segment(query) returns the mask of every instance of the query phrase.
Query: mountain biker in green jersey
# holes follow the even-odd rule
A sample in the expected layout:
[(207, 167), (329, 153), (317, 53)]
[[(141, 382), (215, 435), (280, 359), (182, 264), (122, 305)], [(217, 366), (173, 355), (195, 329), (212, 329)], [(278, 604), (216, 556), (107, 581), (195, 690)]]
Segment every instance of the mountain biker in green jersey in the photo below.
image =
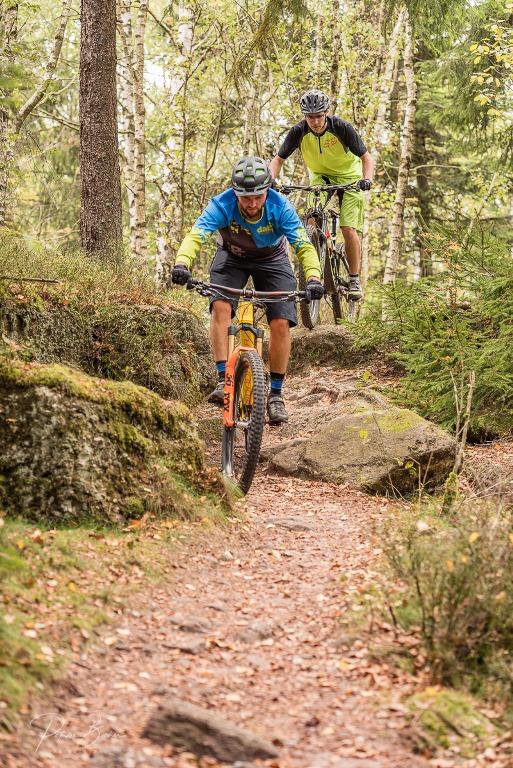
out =
[[(251, 276), (256, 290), (293, 292), (296, 288), (296, 281), (288, 253), (287, 242), (291, 245), (301, 263), (307, 280), (306, 291), (308, 299), (317, 300), (323, 297), (324, 291), (320, 278), (320, 266), (318, 256), (296, 211), (286, 198), (270, 187), (273, 180), (268, 163), (260, 157), (243, 157), (233, 168), (231, 188), (212, 198), (183, 241), (178, 251), (171, 277), (173, 284), (185, 285), (191, 277), (190, 267), (209, 235), (217, 231), (217, 250), (210, 268), (211, 283), (233, 288), (243, 288)], [(291, 344), (290, 327), (297, 324), (295, 304), (287, 301), (266, 304), (266, 310), (270, 331), (269, 361), (270, 367), (270, 391), (267, 405), (270, 424), (279, 424), (289, 420), (282, 395), (282, 387), (288, 364)], [(210, 402), (222, 405), (224, 397), (224, 382), (228, 348), (228, 328), (235, 313), (237, 300), (222, 296), (211, 299), (211, 340), (219, 380), (217, 386), (208, 398)]]
[[(269, 164), (274, 178), (279, 177), (284, 161), (299, 148), (310, 174), (311, 185), (336, 184), (343, 185), (358, 181), (361, 192), (370, 190), (374, 174), (374, 161), (354, 127), (348, 122), (336, 116), (328, 116), (329, 97), (319, 90), (309, 90), (300, 97), (300, 108), (305, 118), (289, 130), (277, 154)], [(364, 200), (360, 191), (345, 191), (340, 210), (340, 224), (344, 240), (350, 275), (349, 288), (349, 298), (356, 300), (363, 298), (360, 280), (361, 251), (360, 236), (363, 228)]]

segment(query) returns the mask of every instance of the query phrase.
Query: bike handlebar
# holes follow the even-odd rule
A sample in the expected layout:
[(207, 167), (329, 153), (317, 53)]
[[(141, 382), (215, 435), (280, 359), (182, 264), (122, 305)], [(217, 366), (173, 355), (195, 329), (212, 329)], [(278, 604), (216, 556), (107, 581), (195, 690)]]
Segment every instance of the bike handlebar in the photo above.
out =
[(239, 289), (217, 284), (196, 280), (191, 278), (186, 285), (187, 290), (196, 290), (203, 295), (208, 295), (211, 293), (217, 293), (221, 292), (226, 293), (246, 299), (255, 299), (265, 301), (281, 301), (286, 300), (295, 301), (299, 301), (307, 298), (305, 291), (274, 291), (266, 292), (245, 288)]
[(327, 192), (347, 191), (350, 190), (361, 191), (358, 185), (358, 182), (354, 182), (344, 185), (310, 185), (306, 186), (300, 185), (285, 185), (276, 190), (279, 192), (286, 195), (293, 191), (304, 191), (316, 193)]

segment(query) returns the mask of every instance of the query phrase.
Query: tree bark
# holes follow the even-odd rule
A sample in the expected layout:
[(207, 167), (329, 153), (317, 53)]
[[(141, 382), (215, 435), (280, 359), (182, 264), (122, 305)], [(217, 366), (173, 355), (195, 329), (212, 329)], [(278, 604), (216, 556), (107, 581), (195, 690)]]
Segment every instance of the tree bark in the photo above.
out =
[(123, 151), (121, 155), (122, 173), (127, 197), (128, 209), (130, 253), (135, 253), (135, 234), (136, 228), (134, 178), (134, 146), (135, 136), (134, 113), (134, 72), (133, 49), (133, 36), (131, 12), (131, 0), (118, 0), (118, 12), (119, 20), (118, 27), (122, 56), (118, 62), (119, 76), (119, 84), (118, 88), (121, 111), (122, 145)]
[(257, 119), (257, 109), (259, 89), (261, 85), (260, 82), (262, 67), (262, 59), (258, 57), (254, 66), (250, 94), (247, 103), (242, 146), (242, 155), (247, 157), (250, 153), (252, 143), (253, 143), (255, 155), (258, 153), (256, 137)]
[(14, 128), (15, 132), (19, 133), (24, 122), (37, 105), (42, 101), (53, 78), (59, 60), (64, 38), (65, 31), (67, 26), (71, 11), (71, 0), (63, 0), (60, 18), (56, 35), (55, 35), (53, 48), (47, 63), (45, 74), (41, 83), (23, 105), (18, 112), (15, 119)]
[(135, 221), (134, 256), (144, 262), (146, 258), (146, 211), (145, 188), (145, 115), (144, 92), (144, 43), (149, 0), (141, 0), (134, 33), (134, 96), (133, 100), (134, 106), (134, 166), (133, 170), (135, 205)]
[(333, 31), (331, 61), (330, 82), (330, 93), (332, 108), (332, 112), (335, 113), (338, 105), (339, 81), (339, 70), (340, 72), (339, 62), (341, 39), (341, 15), (340, 0), (332, 0), (332, 27)]
[[(173, 250), (171, 233), (176, 241), (181, 236), (184, 217), (185, 193), (184, 187), (187, 118), (186, 107), (182, 107), (181, 138), (180, 142), (171, 134), (168, 140), (163, 181), (160, 187), (159, 213), (157, 241), (156, 281), (166, 285), (172, 265)], [(194, 20), (190, 9), (181, 1), (178, 6), (178, 53), (175, 60), (175, 69), (173, 73), (169, 90), (169, 102), (173, 101), (179, 91), (183, 88), (182, 98), (185, 104), (187, 86), (190, 70), (190, 61), (194, 40)], [(179, 200), (180, 208), (179, 216), (175, 206), (171, 205), (173, 195)], [(176, 168), (176, 155), (180, 157), (179, 169)]]
[(116, 11), (115, 0), (81, 0), (80, 86), (80, 157), (81, 179), (81, 245), (89, 255), (100, 254), (106, 259), (119, 260), (122, 241), (121, 216), (121, 193), (116, 106)]
[[(422, 227), (428, 227), (431, 217), (431, 211), (429, 201), (429, 185), (426, 166), (428, 162), (428, 157), (426, 145), (426, 132), (422, 126), (415, 125), (415, 152), (416, 178), (417, 198)], [(432, 259), (429, 251), (426, 247), (420, 228), (417, 239), (417, 243), (419, 251), (419, 267), (420, 277), (425, 277), (433, 274), (433, 268)]]
[[(401, 29), (404, 22), (404, 11), (400, 11), (390, 37), (383, 70), (379, 86), (379, 94), (375, 109), (371, 112), (367, 125), (368, 144), (377, 166), (386, 139), (385, 130), (387, 114), (391, 95), (394, 88), (397, 71), (396, 63), (398, 56), (398, 45)], [(372, 191), (369, 195), (362, 236), (362, 258), (361, 273), (362, 283), (365, 288), (369, 275), (369, 245), (373, 198)]]
[[(6, 227), (8, 218), (9, 198), (9, 171), (13, 156), (13, 141), (9, 123), (9, 112), (7, 107), (0, 106), (0, 227)], [(0, 66), (12, 57), (12, 45), (15, 41), (17, 36), (18, 2), (11, 0), (6, 2), (0, 1)]]
[(413, 64), (414, 43), (411, 25), (407, 13), (405, 19), (404, 73), (406, 88), (406, 102), (403, 125), (401, 136), (401, 145), (398, 176), (390, 234), (390, 240), (386, 260), (384, 278), (384, 284), (395, 282), (400, 257), (404, 223), (404, 211), (409, 172), (414, 142), (414, 126), (416, 106), (416, 88)]

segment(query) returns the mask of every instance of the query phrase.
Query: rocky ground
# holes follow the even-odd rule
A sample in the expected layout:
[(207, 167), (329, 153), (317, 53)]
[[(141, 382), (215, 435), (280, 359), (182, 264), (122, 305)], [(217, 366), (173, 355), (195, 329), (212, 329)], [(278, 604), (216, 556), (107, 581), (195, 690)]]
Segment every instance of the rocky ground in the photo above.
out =
[[(454, 756), (437, 757), (432, 753), (415, 754), (416, 734), (403, 703), (405, 696), (428, 682), (402, 671), (383, 653), (375, 654), (355, 628), (349, 633), (344, 618), (356, 595), (374, 580), (380, 548), (373, 526), (387, 515), (391, 502), (344, 485), (276, 474), (268, 463), (261, 464), (241, 515), (233, 515), (226, 527), (213, 527), (183, 539), (172, 565), (170, 581), (126, 605), (118, 622), (76, 656), (57, 692), (34, 703), (16, 736), (0, 736), (0, 757), (5, 768), (69, 768), (77, 766), (96, 768), (185, 768), (229, 765), (246, 768), (262, 765), (274, 768), (450, 768), (469, 765), (506, 766), (493, 752), (478, 761), (467, 762)], [(312, 431), (312, 412), (333, 399), (333, 387), (361, 381), (359, 374), (317, 370), (287, 382), (294, 434), (307, 438)], [(203, 729), (210, 732), (210, 755), (198, 758), (189, 751), (198, 746), (192, 713), (184, 727), (183, 702), (202, 707)], [(206, 409), (203, 414), (211, 458), (218, 457), (216, 413)], [(291, 438), (292, 426), (265, 432), (266, 451)], [(181, 747), (164, 744), (176, 730), (179, 721), (182, 737)], [(229, 722), (208, 719), (220, 715)], [(324, 380), (331, 384), (323, 393)]]

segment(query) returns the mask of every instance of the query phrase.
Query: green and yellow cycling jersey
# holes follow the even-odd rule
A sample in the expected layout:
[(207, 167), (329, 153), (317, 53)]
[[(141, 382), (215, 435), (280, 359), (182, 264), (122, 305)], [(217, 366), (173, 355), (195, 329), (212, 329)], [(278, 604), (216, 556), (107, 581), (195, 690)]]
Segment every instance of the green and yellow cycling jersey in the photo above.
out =
[(284, 160), (288, 158), (296, 149), (300, 149), (306, 165), (311, 175), (321, 175), (329, 177), (336, 177), (339, 184), (349, 183), (362, 177), (362, 162), (360, 158), (367, 152), (366, 148), (360, 136), (351, 124), (335, 116), (327, 116), (325, 130), (320, 134), (313, 133), (304, 120), (292, 127), (285, 138), (278, 152), (278, 156)]

